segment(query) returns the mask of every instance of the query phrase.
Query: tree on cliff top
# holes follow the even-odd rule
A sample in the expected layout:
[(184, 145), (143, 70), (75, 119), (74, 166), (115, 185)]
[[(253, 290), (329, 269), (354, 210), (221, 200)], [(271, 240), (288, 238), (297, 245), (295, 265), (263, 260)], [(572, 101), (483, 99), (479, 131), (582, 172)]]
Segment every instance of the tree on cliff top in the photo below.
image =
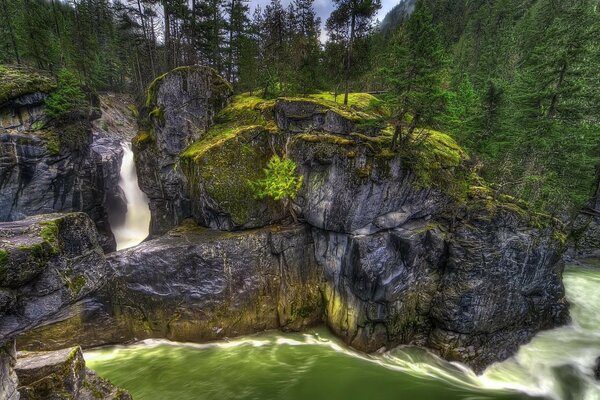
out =
[(331, 14), (326, 23), (330, 37), (330, 41), (342, 43), (345, 49), (343, 62), (344, 98), (344, 104), (348, 105), (349, 81), (351, 76), (352, 68), (354, 61), (354, 50), (357, 40), (369, 34), (372, 27), (372, 20), (376, 13), (381, 7), (381, 0), (334, 0), (336, 8)]
[(417, 2), (414, 12), (406, 25), (398, 31), (392, 43), (387, 66), (382, 69), (383, 75), (390, 88), (389, 101), (395, 110), (394, 115), (394, 134), (392, 142), (392, 148), (396, 148), (400, 139), (402, 145), (408, 144), (412, 139), (413, 133), (418, 126), (424, 124), (431, 124), (434, 120), (444, 109), (446, 98), (446, 94), (442, 87), (445, 62), (444, 50), (437, 26), (432, 23), (433, 16), (423, 0)]

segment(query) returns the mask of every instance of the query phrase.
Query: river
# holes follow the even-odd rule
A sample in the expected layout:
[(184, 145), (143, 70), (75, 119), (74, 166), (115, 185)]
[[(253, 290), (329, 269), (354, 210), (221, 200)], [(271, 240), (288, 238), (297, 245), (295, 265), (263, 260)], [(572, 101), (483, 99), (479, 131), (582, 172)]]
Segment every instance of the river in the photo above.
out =
[(513, 359), (493, 365), (479, 376), (462, 366), (444, 361), (421, 349), (410, 347), (401, 347), (383, 354), (369, 355), (354, 351), (342, 344), (323, 328), (300, 334), (268, 333), (201, 345), (152, 340), (128, 346), (107, 347), (86, 352), (85, 356), (89, 366), (114, 383), (129, 390), (136, 400), (180, 399), (286, 399), (334, 400), (371, 399), (443, 400), (462, 399), (520, 399), (543, 398), (574, 400), (600, 399), (600, 385), (593, 380), (593, 365), (600, 352), (600, 270), (568, 268), (563, 277), (571, 306), (572, 324), (538, 334), (532, 342), (522, 347)]

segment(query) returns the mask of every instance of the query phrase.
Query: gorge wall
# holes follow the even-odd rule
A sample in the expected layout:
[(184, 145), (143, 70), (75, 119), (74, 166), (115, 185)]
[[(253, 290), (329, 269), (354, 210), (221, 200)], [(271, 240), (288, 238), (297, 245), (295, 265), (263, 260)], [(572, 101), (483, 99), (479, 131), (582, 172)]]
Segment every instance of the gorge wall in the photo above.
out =
[[(461, 361), (480, 371), (492, 362), (507, 358), (539, 331), (563, 324), (569, 319), (562, 283), (561, 255), (566, 238), (558, 221), (529, 211), (518, 200), (497, 194), (466, 167), (467, 156), (448, 135), (428, 130), (418, 147), (391, 152), (384, 111), (372, 96), (360, 95), (346, 108), (316, 95), (303, 98), (262, 99), (245, 93), (230, 99), (230, 86), (207, 67), (180, 68), (157, 79), (150, 87), (146, 110), (142, 110), (140, 134), (133, 140), (140, 185), (151, 201), (153, 239), (127, 250), (111, 254), (93, 268), (104, 283), (54, 314), (40, 326), (19, 336), (19, 348), (61, 348), (75, 343), (91, 346), (157, 337), (186, 341), (206, 341), (275, 328), (297, 330), (323, 321), (339, 336), (358, 350), (372, 351), (405, 343), (426, 346), (449, 360)], [(292, 207), (300, 220), (296, 222), (278, 201), (257, 199), (250, 183), (264, 176), (265, 163), (275, 154), (293, 159), (304, 182)]]
[(82, 211), (89, 215), (95, 223), (100, 235), (102, 247), (106, 250), (114, 250), (115, 243), (108, 220), (107, 206), (119, 204), (118, 182), (122, 151), (116, 140), (97, 131), (92, 122), (100, 116), (99, 99), (90, 93), (90, 106), (78, 116), (62, 123), (55, 122), (44, 116), (45, 100), (56, 85), (52, 79), (33, 71), (3, 67), (3, 76), (0, 91), (3, 95), (0, 99), (0, 221), (14, 221), (33, 215), (57, 212)]

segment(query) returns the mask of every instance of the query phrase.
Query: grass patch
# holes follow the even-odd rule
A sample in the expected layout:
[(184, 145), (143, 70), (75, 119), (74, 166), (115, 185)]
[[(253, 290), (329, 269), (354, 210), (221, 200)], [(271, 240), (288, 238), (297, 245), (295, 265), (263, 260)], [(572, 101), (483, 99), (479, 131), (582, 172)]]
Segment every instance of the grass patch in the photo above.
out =
[[(355, 110), (380, 116), (389, 116), (389, 111), (383, 101), (370, 94), (357, 92), (359, 93), (349, 93), (347, 107), (351, 108)], [(342, 93), (335, 97), (333, 92), (320, 92), (318, 93), (307, 95), (308, 98), (327, 101), (335, 104), (338, 106), (343, 106), (344, 94)]]
[(301, 134), (297, 135), (298, 138), (307, 142), (314, 143), (327, 143), (344, 146), (354, 144), (354, 141), (350, 139), (344, 138), (340, 136), (324, 133), (315, 134), (311, 134), (305, 133), (307, 134)]

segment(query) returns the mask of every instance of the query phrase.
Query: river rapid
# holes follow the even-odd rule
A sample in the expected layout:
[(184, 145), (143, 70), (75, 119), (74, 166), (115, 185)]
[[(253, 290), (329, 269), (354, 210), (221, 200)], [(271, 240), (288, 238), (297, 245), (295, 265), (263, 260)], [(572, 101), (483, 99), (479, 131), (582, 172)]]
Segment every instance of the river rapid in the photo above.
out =
[(593, 365), (600, 352), (600, 270), (570, 267), (565, 273), (564, 280), (571, 307), (572, 323), (567, 326), (540, 333), (529, 344), (522, 346), (515, 358), (490, 366), (480, 377), (464, 366), (445, 361), (421, 349), (410, 347), (401, 347), (383, 354), (367, 355), (353, 350), (342, 344), (323, 328), (301, 334), (268, 333), (208, 344), (190, 344), (151, 340), (128, 346), (107, 347), (86, 352), (85, 356), (89, 366), (114, 383), (128, 390), (137, 400), (180, 399), (312, 399), (405, 399), (409, 400), (442, 399), (524, 399), (539, 398), (585, 400), (600, 399), (600, 385), (594, 379)]

